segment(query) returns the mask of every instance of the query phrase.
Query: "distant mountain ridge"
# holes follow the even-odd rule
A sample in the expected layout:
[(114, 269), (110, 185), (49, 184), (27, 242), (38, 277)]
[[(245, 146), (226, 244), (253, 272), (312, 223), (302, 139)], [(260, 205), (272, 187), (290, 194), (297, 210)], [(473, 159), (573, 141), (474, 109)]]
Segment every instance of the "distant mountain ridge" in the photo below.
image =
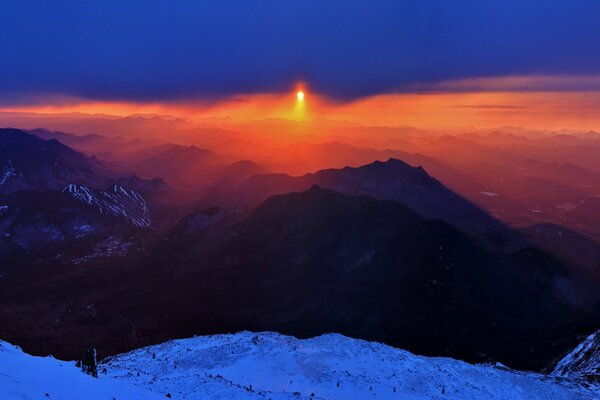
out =
[(59, 190), (70, 184), (80, 184), (97, 189), (106, 187), (114, 183), (125, 185), (137, 190), (143, 190), (151, 193), (165, 189), (165, 183), (158, 179), (144, 180), (131, 175), (112, 171), (96, 158), (87, 156), (74, 150), (55, 139), (45, 140), (34, 135), (18, 129), (7, 128), (0, 130), (0, 194), (7, 194), (22, 190)]
[(392, 158), (385, 162), (378, 161), (359, 167), (347, 167), (340, 169), (328, 169), (298, 177), (294, 177), (284, 174), (273, 174), (257, 175), (240, 184), (233, 193), (229, 193), (224, 197), (224, 202), (238, 202), (233, 205), (257, 204), (271, 195), (306, 190), (313, 185), (334, 190), (343, 194), (360, 195), (367, 195), (384, 200), (391, 200), (404, 204), (426, 218), (439, 218), (467, 232), (498, 242), (500, 247), (514, 248), (518, 241), (504, 225), (476, 206), (444, 186), (436, 179), (432, 177), (421, 167), (413, 167), (400, 160)]
[(16, 129), (0, 129), (0, 195), (26, 189), (60, 189), (69, 183), (82, 181), (95, 182), (99, 180), (98, 171), (103, 167), (98, 160), (86, 156), (75, 151), (55, 140), (42, 140), (35, 136)]

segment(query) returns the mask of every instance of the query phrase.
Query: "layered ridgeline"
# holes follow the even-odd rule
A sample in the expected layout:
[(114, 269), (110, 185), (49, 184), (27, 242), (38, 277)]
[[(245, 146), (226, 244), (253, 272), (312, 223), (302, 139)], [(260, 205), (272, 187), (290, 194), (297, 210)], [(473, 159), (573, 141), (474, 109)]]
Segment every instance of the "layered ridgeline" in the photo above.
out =
[(0, 129), (0, 195), (26, 189), (59, 189), (70, 183), (83, 181), (90, 182), (98, 182), (103, 179), (99, 176), (102, 166), (100, 162), (75, 151), (55, 140), (43, 140), (31, 134), (15, 129)]
[[(132, 182), (131, 186), (116, 182), (100, 186), (92, 179), (30, 190), (20, 190), (0, 197), (1, 262), (0, 297), (0, 335), (39, 354), (49, 352), (72, 358), (92, 344), (108, 355), (177, 337), (244, 330), (271, 330), (306, 337), (333, 332), (364, 339), (380, 341), (426, 355), (445, 355), (472, 361), (499, 361), (512, 367), (539, 369), (573, 346), (577, 336), (599, 329), (598, 288), (573, 279), (571, 270), (545, 252), (522, 246), (514, 252), (508, 244), (513, 234), (495, 220), (443, 186), (423, 170), (393, 159), (357, 168), (324, 171), (302, 177), (257, 176), (242, 183), (230, 182), (221, 207), (209, 208), (199, 203), (197, 211), (162, 230), (154, 228), (155, 214), (145, 186), (153, 182), (119, 176)], [(307, 190), (301, 193), (288, 193), (263, 199), (273, 192)], [(29, 267), (4, 273), (4, 269), (21, 263)], [(312, 186), (314, 180), (343, 193)], [(495, 242), (504, 252), (489, 250)], [(227, 205), (241, 205), (246, 209), (229, 209)], [(146, 231), (156, 235), (150, 241)], [(35, 268), (42, 259), (45, 267)], [(254, 168), (242, 165), (244, 172)]]
[(294, 177), (284, 174), (267, 174), (254, 176), (237, 186), (235, 190), (226, 194), (220, 201), (238, 206), (257, 204), (272, 195), (306, 190), (314, 185), (334, 190), (343, 194), (360, 195), (368, 195), (378, 199), (396, 201), (409, 207), (425, 218), (437, 218), (442, 219), (460, 229), (484, 239), (496, 247), (512, 249), (519, 245), (519, 241), (501, 223), (467, 200), (453, 192), (427, 173), (422, 167), (413, 167), (400, 160), (392, 158), (385, 162), (378, 161), (359, 167), (348, 167), (340, 169), (328, 169), (298, 177)]
[(113, 176), (99, 160), (75, 151), (54, 139), (48, 140), (43, 140), (32, 134), (15, 129), (0, 129), (0, 194), (6, 194), (26, 189), (44, 190), (49, 189), (59, 190), (71, 183), (83, 183), (94, 186), (98, 185), (106, 186)]
[(158, 179), (142, 180), (133, 175), (113, 171), (95, 157), (89, 157), (82, 153), (76, 151), (55, 139), (45, 140), (25, 131), (9, 128), (0, 130), (0, 194), (8, 194), (23, 190), (60, 190), (70, 184), (79, 184), (98, 189), (103, 189), (115, 183), (123, 186), (127, 186), (150, 195), (165, 189), (166, 185)]
[(48, 358), (33, 357), (5, 342), (0, 342), (0, 397), (7, 400), (27, 398), (96, 399), (173, 399), (196, 400), (212, 398), (232, 399), (362, 399), (366, 398), (409, 399), (511, 400), (532, 399), (591, 400), (599, 397), (598, 389), (573, 380), (526, 372), (514, 371), (500, 365), (473, 365), (447, 358), (426, 358), (377, 343), (367, 342), (333, 334), (302, 340), (274, 333), (243, 333), (210, 336), (171, 341), (108, 358), (98, 365), (99, 378), (94, 378), (81, 372), (74, 363)]
[(98, 160), (77, 152), (55, 140), (43, 140), (31, 134), (14, 129), (0, 129), (0, 254), (3, 259), (0, 263), (0, 269), (5, 270), (19, 264), (30, 264), (32, 258), (39, 262), (45, 260), (54, 263), (64, 262), (97, 252), (97, 246), (107, 242), (118, 243), (118, 236), (129, 235), (137, 228), (148, 228), (152, 222), (149, 201), (166, 187), (160, 180), (145, 180), (129, 175), (118, 174), (109, 170)]

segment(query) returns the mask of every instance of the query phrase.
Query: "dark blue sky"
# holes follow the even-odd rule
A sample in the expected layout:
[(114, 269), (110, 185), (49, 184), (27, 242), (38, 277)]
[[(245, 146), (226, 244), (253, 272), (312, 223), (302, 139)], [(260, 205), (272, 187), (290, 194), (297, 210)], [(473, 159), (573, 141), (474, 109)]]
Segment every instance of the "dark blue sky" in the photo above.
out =
[(600, 0), (537, 1), (517, 0), (487, 1), (482, 0), (332, 1), (241, 0), (237, 1), (106, 1), (2, 1), (0, 8), (0, 102), (5, 103), (30, 102), (44, 94), (64, 94), (103, 100), (167, 101), (189, 98), (214, 98), (242, 92), (262, 92), (288, 90), (298, 81), (305, 81), (314, 90), (336, 98), (349, 98), (394, 91), (410, 83), (439, 81), (444, 79), (515, 74), (600, 74)]

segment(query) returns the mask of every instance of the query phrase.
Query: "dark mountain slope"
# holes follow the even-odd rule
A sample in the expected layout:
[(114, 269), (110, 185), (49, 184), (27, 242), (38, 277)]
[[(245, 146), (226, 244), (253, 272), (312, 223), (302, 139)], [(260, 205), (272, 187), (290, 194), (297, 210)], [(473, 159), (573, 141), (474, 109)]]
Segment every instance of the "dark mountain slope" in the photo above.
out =
[(112, 171), (94, 157), (89, 157), (76, 151), (54, 139), (44, 140), (32, 134), (20, 130), (8, 128), (0, 130), (0, 194), (7, 194), (22, 190), (59, 190), (70, 184), (80, 184), (92, 187), (96, 189), (102, 189), (116, 183), (127, 186), (140, 191), (147, 195), (154, 195), (166, 190), (167, 186), (160, 179), (144, 180), (128, 174), (124, 174)]
[(587, 279), (593, 279), (597, 282), (600, 282), (600, 243), (566, 227), (549, 223), (540, 223), (521, 229), (521, 231), (530, 241), (546, 251), (569, 264), (580, 268)]
[[(112, 236), (137, 232), (135, 221), (126, 216), (100, 209), (97, 204), (83, 201), (67, 190), (63, 191), (41, 191), (27, 190), (8, 195), (0, 196), (0, 270), (13, 270), (17, 267), (43, 261), (47, 263), (56, 264), (93, 252), (93, 245)], [(122, 195), (113, 199), (111, 205), (116, 209), (126, 210), (132, 207), (131, 202), (122, 202)], [(34, 274), (30, 279), (36, 279)]]
[(148, 243), (150, 255), (139, 254), (125, 261), (96, 259), (82, 268), (68, 264), (54, 269), (32, 267), (0, 279), (0, 335), (39, 354), (48, 352), (74, 358), (93, 344), (105, 355), (177, 337), (242, 330), (273, 330), (306, 337), (330, 331), (365, 339), (382, 341), (420, 354), (453, 356), (473, 361), (499, 361), (519, 368), (541, 368), (571, 347), (578, 334), (590, 332), (600, 327), (598, 306), (580, 295), (580, 290), (563, 265), (541, 251), (526, 249), (510, 254), (492, 253), (458, 230), (439, 219), (427, 220), (404, 205), (363, 196), (348, 196), (313, 186), (309, 191), (270, 197), (243, 221), (230, 227), (230, 218), (220, 218), (221, 209), (206, 210), (186, 218), (170, 237)]
[(594, 329), (600, 322), (594, 305), (572, 296), (578, 290), (561, 264), (539, 250), (527, 249), (508, 255), (488, 252), (456, 229), (441, 220), (426, 220), (403, 205), (362, 196), (348, 196), (315, 187), (306, 192), (272, 197), (259, 206), (253, 214), (232, 229), (229, 240), (210, 251), (198, 251), (199, 243), (181, 245), (170, 243), (159, 249), (143, 266), (145, 273), (161, 276), (101, 303), (108, 313), (125, 314), (138, 321), (137, 331), (154, 341), (168, 337), (242, 329), (272, 330), (304, 336), (333, 332), (389, 343), (420, 353), (451, 356), (479, 361), (492, 359), (515, 366), (532, 368), (544, 365), (553, 356), (572, 344), (569, 340), (574, 329)]
[(60, 189), (69, 183), (86, 182), (96, 182), (99, 178), (98, 170), (101, 169), (101, 165), (96, 159), (87, 157), (75, 151), (55, 140), (43, 140), (33, 135), (14, 129), (0, 129), (0, 194), (5, 194), (24, 189)]

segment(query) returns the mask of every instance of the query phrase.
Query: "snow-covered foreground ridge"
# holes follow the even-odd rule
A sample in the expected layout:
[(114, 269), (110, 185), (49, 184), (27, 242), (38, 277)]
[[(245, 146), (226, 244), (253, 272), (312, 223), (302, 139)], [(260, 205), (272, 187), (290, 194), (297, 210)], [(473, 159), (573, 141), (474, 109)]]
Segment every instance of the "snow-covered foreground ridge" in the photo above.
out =
[(399, 349), (333, 334), (302, 340), (274, 333), (242, 333), (208, 336), (173, 341), (140, 349), (105, 360), (99, 367), (100, 377), (96, 379), (83, 374), (70, 362), (30, 356), (4, 342), (0, 342), (0, 399), (152, 399), (156, 398), (189, 399), (432, 399), (599, 399), (600, 390), (584, 386), (578, 381), (532, 373), (517, 372), (502, 368), (474, 365), (452, 359), (420, 357)]
[(75, 366), (75, 362), (68, 362), (57, 360), (51, 357), (34, 357), (22, 352), (19, 348), (8, 343), (0, 341), (0, 399), (5, 400), (17, 399), (21, 400), (56, 399), (90, 400), (135, 399), (164, 399), (164, 395), (160, 396), (144, 388), (137, 387), (125, 381), (112, 379), (103, 376), (97, 379), (83, 373)]

